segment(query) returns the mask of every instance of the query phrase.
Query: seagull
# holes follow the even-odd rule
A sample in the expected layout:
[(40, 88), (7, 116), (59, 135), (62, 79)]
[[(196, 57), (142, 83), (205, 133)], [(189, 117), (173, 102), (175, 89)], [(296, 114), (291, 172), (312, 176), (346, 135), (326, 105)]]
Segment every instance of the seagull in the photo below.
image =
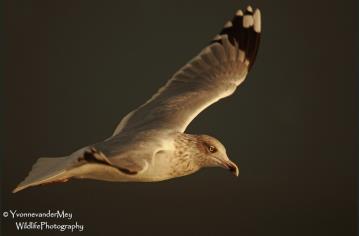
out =
[(255, 60), (260, 41), (261, 27), (261, 11), (248, 6), (243, 10), (238, 10), (234, 16), (200, 53), (175, 73), (148, 101), (126, 115), (117, 126), (112, 136), (102, 141), (79, 149), (68, 156), (55, 158), (42, 157), (37, 160), (27, 177), (12, 191), (14, 193), (29, 187), (53, 183), (65, 182), (71, 179), (92, 179), (119, 182), (153, 182), (166, 180), (191, 174), (205, 167), (222, 167), (232, 172), (235, 176), (239, 176), (239, 167), (227, 157), (225, 146), (217, 139), (208, 135), (200, 135), (185, 133), (186, 128), (198, 114), (212, 104), (223, 98), (230, 96), (245, 79)]

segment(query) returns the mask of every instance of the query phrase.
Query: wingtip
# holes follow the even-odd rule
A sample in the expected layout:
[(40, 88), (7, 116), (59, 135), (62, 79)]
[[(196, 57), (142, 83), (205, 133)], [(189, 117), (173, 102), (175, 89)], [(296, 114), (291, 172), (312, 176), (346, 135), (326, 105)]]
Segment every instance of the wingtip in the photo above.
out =
[(243, 16), (243, 12), (240, 8), (239, 11), (238, 9), (235, 15), (238, 16)]
[(258, 33), (261, 33), (261, 14), (260, 9), (256, 9), (253, 15), (254, 23), (254, 31)]
[(225, 24), (221, 31), (210, 43), (219, 43), (223, 44), (223, 40), (228, 39), (231, 44), (236, 47), (241, 51), (245, 52), (245, 58), (249, 63), (248, 67), (251, 68), (255, 60), (259, 45), (260, 40), (261, 28), (261, 13), (260, 9), (256, 8), (252, 8), (249, 4), (246, 8), (237, 10), (233, 19)]
[(236, 16), (242, 16), (243, 18), (243, 27), (246, 28), (253, 27), (254, 31), (257, 33), (261, 33), (261, 12), (259, 8), (256, 8), (254, 11), (253, 8), (249, 5), (248, 5), (243, 14), (243, 12), (241, 9), (236, 12)]
[(253, 7), (252, 9), (251, 5), (248, 5), (246, 9), (246, 11), (252, 13), (253, 11)]

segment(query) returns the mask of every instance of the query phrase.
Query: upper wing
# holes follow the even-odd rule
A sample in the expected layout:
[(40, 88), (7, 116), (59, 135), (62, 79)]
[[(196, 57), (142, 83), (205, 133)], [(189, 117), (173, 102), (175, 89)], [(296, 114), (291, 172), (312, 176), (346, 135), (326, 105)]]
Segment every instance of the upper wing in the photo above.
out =
[(213, 40), (210, 45), (205, 48), (194, 58), (177, 72), (174, 75), (153, 97), (144, 104), (124, 117), (118, 125), (113, 135), (117, 135), (119, 132), (135, 129), (167, 128), (183, 132), (192, 120), (203, 110), (220, 99), (231, 95), (239, 84), (244, 80), (255, 59), (260, 41), (261, 21), (261, 15), (259, 9), (253, 11), (249, 5), (244, 12), (239, 9), (232, 20), (227, 22), (221, 32)]

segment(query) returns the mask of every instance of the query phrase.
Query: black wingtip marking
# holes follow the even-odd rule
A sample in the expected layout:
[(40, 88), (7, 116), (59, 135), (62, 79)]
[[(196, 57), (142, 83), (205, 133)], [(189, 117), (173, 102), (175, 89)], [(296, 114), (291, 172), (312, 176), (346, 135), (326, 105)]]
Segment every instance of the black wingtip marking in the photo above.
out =
[(244, 12), (244, 15), (253, 15), (253, 10), (251, 8), (247, 7)]
[[(246, 58), (249, 62), (249, 69), (251, 68), (255, 60), (257, 54), (260, 41), (260, 30), (256, 29), (255, 28), (254, 24), (250, 25), (251, 26), (244, 27), (244, 17), (250, 17), (255, 18), (254, 15), (257, 10), (253, 12), (252, 7), (247, 7), (244, 12), (238, 11), (231, 21), (231, 27), (224, 27), (221, 31), (219, 35), (227, 35), (229, 40), (231, 44), (235, 46), (237, 45), (239, 49), (245, 52)], [(211, 41), (211, 44), (216, 43), (222, 43), (222, 39), (215, 39)]]

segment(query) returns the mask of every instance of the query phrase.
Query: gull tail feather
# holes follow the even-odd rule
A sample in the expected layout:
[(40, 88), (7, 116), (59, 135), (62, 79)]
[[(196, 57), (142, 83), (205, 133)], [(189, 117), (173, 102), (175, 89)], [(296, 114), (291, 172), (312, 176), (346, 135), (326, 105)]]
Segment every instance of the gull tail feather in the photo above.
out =
[(51, 158), (43, 157), (44, 158), (39, 158), (33, 166), (29, 174), (12, 192), (15, 193), (29, 187), (44, 184), (55, 182), (65, 182), (72, 176), (68, 176), (68, 169), (73, 166), (70, 158), (68, 157)]

